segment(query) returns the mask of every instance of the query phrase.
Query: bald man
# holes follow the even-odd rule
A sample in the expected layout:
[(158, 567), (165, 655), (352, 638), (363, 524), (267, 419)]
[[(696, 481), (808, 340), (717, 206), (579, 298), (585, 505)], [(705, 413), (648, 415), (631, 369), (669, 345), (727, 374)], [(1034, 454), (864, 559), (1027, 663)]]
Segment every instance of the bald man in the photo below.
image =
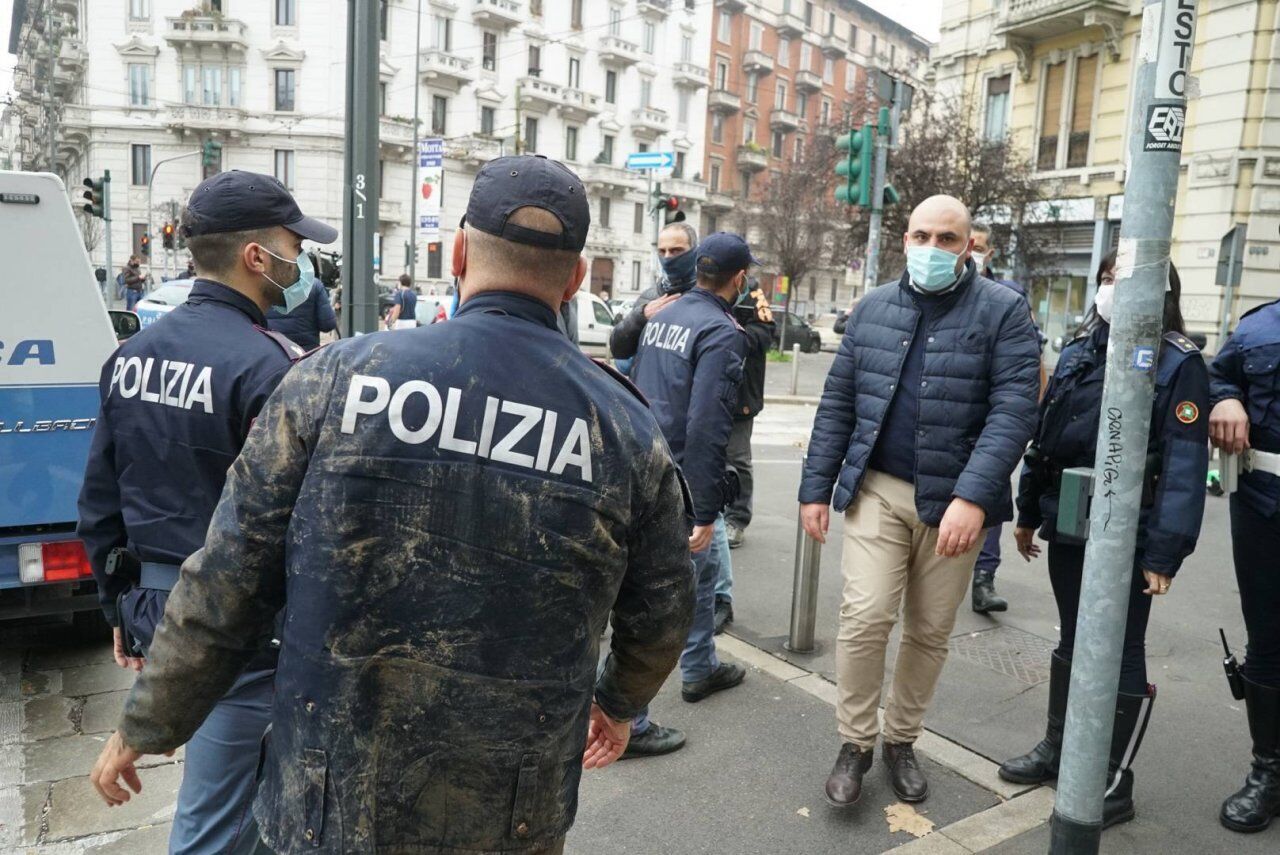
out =
[(880, 730), (878, 723), (887, 640), (901, 610), (904, 630), (884, 717), (883, 744), (890, 783), (901, 801), (920, 802), (929, 788), (912, 750), (945, 660), (957, 608), (967, 592), (984, 529), (1012, 518), (1010, 477), (1036, 427), (1039, 345), (1023, 298), (981, 275), (970, 258), (973, 242), (969, 212), (957, 198), (935, 195), (915, 208), (903, 239), (908, 268), (898, 280), (871, 290), (852, 312), (816, 416), (799, 495), (803, 528), (825, 543), (831, 506), (846, 515), (842, 558), (844, 587), (837, 647), (838, 725), (842, 746), (826, 786), (826, 799), (838, 807), (857, 802)]

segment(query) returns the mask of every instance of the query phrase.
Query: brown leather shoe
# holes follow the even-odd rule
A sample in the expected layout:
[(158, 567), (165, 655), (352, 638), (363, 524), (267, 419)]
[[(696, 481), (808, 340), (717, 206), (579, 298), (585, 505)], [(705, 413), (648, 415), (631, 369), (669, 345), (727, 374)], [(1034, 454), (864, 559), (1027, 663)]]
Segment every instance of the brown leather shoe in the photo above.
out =
[(885, 742), (883, 746), (891, 787), (902, 802), (914, 803), (923, 801), (928, 796), (928, 785), (914, 753), (913, 745), (909, 743), (896, 744)]
[(872, 765), (873, 753), (871, 749), (863, 751), (851, 743), (843, 743), (833, 769), (825, 785), (825, 795), (828, 802), (835, 807), (846, 807), (854, 804), (861, 798), (863, 777)]

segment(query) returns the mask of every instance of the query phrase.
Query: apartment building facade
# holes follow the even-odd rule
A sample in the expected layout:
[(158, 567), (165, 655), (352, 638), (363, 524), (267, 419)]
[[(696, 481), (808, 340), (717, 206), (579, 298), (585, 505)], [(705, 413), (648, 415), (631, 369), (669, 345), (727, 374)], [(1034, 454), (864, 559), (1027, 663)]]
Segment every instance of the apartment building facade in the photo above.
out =
[[(1048, 270), (1028, 271), (1034, 308), (1051, 338), (1069, 334), (1093, 299), (1093, 274), (1100, 259), (1117, 243), (1124, 205), (1124, 184), (1129, 168), (1128, 131), (1143, 4), (1135, 0), (948, 0), (931, 68), (936, 92), (973, 105), (974, 132), (991, 139), (1010, 138), (1035, 164), (1047, 200), (1027, 218), (1052, 234), (1058, 251)], [(1205, 333), (1213, 351), (1224, 319), (1231, 325), (1247, 309), (1280, 296), (1277, 232), (1280, 221), (1280, 81), (1280, 45), (1275, 35), (1280, 13), (1277, 0), (1201, 0), (1191, 73), (1198, 81), (1189, 104), (1183, 146), (1172, 255), (1183, 282), (1182, 308), (1191, 332)], [(1228, 305), (1223, 288), (1215, 284), (1220, 239), (1238, 223), (1248, 230), (1242, 285)]]
[[(711, 36), (705, 171), (707, 198), (701, 217), (701, 230), (742, 229), (746, 213), (767, 198), (769, 183), (783, 174), (820, 136), (829, 138), (874, 114), (875, 101), (868, 91), (870, 72), (880, 68), (919, 86), (929, 52), (930, 42), (862, 3), (845, 0), (715, 0)], [(857, 278), (850, 270), (827, 264), (798, 284), (792, 296), (793, 307), (801, 314), (818, 314), (849, 306)], [(775, 285), (766, 260), (764, 283), (771, 290)]]
[[(390, 282), (405, 269), (410, 240), (415, 87), (419, 98), (419, 136), (445, 139), (445, 161), (440, 238), (419, 244), (418, 280), (425, 290), (448, 286), (452, 238), (479, 165), (501, 154), (536, 153), (564, 161), (582, 176), (591, 198), (593, 225), (587, 249), (590, 289), (618, 296), (636, 292), (654, 275), (646, 177), (623, 167), (628, 152), (670, 149), (677, 165), (663, 180), (664, 191), (680, 196), (695, 215), (706, 194), (701, 180), (709, 39), (706, 7), (688, 0), (383, 0), (380, 9), (380, 185), (377, 275)], [(16, 101), (9, 109), (22, 169), (51, 169), (64, 177), (77, 200), (83, 177), (112, 174), (112, 247), (117, 261), (137, 250), (150, 222), (153, 233), (152, 269), (160, 271), (158, 230), (208, 171), (235, 168), (274, 174), (294, 192), (304, 210), (338, 226), (342, 222), (346, 3), (341, 0), (15, 0), (9, 51), (17, 56)], [(219, 163), (207, 165), (198, 153), (210, 139), (221, 144)], [(104, 241), (86, 238), (95, 264), (104, 261)], [(422, 51), (415, 56), (415, 24), (420, 21)]]

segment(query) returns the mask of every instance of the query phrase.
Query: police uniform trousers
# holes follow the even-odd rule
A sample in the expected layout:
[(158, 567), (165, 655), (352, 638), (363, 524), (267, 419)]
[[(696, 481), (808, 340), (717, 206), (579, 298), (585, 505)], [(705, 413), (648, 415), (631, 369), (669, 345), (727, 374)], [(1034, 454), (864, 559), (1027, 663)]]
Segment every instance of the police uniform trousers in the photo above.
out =
[(739, 491), (737, 496), (729, 506), (724, 516), (728, 523), (740, 529), (747, 529), (752, 519), (753, 476), (751, 440), (755, 416), (744, 418), (735, 418), (726, 450), (728, 464), (736, 470), (739, 481)]
[(1280, 617), (1280, 547), (1280, 512), (1265, 518), (1236, 492), (1229, 498), (1234, 562), (1244, 619), (1248, 636), (1247, 650), (1242, 670), (1248, 680), (1263, 686), (1280, 688)]
[(876, 716), (880, 704), (888, 638), (901, 612), (903, 629), (889, 697), (885, 705), (884, 740), (893, 743), (913, 743), (922, 732), (922, 722), (948, 654), (948, 644), (958, 607), (968, 592), (979, 547), (977, 542), (966, 553), (950, 558), (935, 555), (940, 529), (923, 524), (917, 515), (914, 484), (876, 470), (869, 470), (846, 515), (842, 560), (844, 585), (836, 652), (837, 674), (837, 715), (840, 738), (865, 750), (873, 748), (880, 730)]
[(986, 530), (974, 570), (974, 574), (990, 572), (993, 576), (1001, 563), (1001, 546), (1000, 541), (1003, 530), (1003, 524), (998, 524)]
[(269, 725), (275, 670), (246, 670), (236, 681), (226, 695), (222, 697), (185, 747), (184, 771), (169, 843), (169, 852), (173, 855), (245, 855), (255, 851), (259, 837), (252, 811), (262, 739)]

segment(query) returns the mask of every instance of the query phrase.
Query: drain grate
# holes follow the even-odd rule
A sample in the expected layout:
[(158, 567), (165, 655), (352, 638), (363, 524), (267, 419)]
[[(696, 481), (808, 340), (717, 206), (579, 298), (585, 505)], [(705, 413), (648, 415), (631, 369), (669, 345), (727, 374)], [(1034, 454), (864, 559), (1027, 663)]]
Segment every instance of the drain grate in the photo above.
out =
[(1057, 645), (1054, 641), (1011, 627), (1006, 626), (954, 637), (950, 641), (950, 648), (953, 654), (1029, 685), (1034, 685), (1048, 681), (1050, 674), (1050, 656)]

